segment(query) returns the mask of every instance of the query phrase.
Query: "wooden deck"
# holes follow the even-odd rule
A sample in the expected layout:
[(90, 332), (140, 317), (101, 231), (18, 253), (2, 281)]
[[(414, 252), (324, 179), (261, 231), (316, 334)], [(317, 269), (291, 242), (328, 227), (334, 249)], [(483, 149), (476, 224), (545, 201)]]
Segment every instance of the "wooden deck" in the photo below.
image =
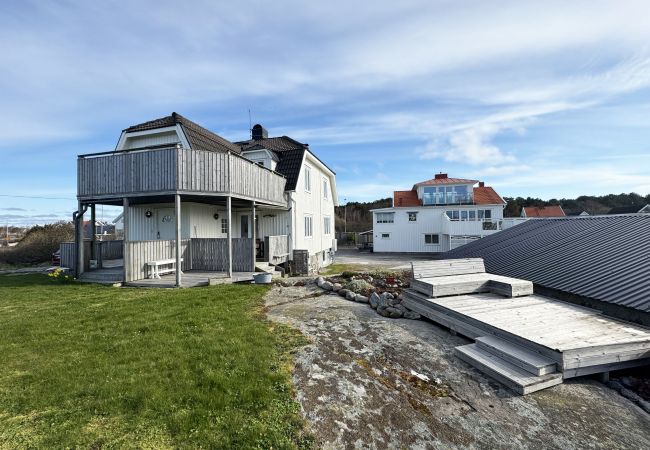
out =
[[(253, 282), (253, 272), (233, 272), (232, 278), (229, 278), (225, 272), (197, 271), (184, 271), (181, 278), (181, 287), (186, 288), (202, 286), (207, 286), (211, 284), (224, 284), (242, 282)], [(175, 288), (175, 274), (162, 275), (160, 279), (143, 279), (125, 283), (125, 286), (135, 287), (158, 288)]]
[[(562, 379), (636, 366), (650, 364), (650, 329), (602, 315), (600, 312), (539, 295), (510, 298), (490, 293), (471, 294), (436, 298), (427, 298), (424, 294), (408, 289), (405, 293), (405, 306), (446, 327), (475, 340), (476, 344), (457, 348), (456, 353), (463, 360), (471, 359), (476, 367), (523, 394), (557, 383)], [(516, 355), (516, 351), (527, 352), (530, 360), (535, 354), (556, 364), (561, 377), (548, 384), (540, 383), (534, 386), (520, 386), (512, 384), (512, 373), (502, 379), (498, 376), (500, 370), (514, 372), (513, 364), (521, 368), (526, 358)], [(495, 354), (510, 363), (505, 367), (493, 367)], [(496, 338), (502, 348), (489, 343), (491, 337)], [(543, 365), (538, 373), (548, 373), (550, 369)], [(515, 350), (503, 348), (515, 346)], [(483, 359), (476, 355), (481, 352)], [(537, 381), (545, 380), (538, 376)]]

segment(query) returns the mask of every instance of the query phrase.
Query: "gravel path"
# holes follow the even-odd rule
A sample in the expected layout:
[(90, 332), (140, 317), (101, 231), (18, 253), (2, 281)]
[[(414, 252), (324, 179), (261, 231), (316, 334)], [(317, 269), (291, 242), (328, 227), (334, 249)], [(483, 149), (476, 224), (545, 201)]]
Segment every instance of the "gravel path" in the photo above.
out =
[(626, 399), (597, 381), (586, 378), (570, 380), (564, 384), (523, 397), (517, 396), (453, 356), (453, 347), (469, 342), (429, 322), (382, 318), (368, 306), (347, 301), (336, 295), (322, 295), (322, 291), (313, 285), (302, 287), (274, 287), (266, 297), (268, 318), (300, 329), (313, 342), (296, 353), (294, 379), (298, 399), (320, 448), (491, 448), (556, 448), (564, 450), (590, 448), (650, 448), (650, 416)]

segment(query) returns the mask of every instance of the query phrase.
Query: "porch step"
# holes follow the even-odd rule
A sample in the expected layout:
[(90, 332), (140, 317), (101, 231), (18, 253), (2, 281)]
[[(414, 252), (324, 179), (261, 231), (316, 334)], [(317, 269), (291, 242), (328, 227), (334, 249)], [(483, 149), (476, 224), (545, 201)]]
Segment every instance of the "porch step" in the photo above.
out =
[(276, 270), (276, 267), (267, 262), (255, 262), (255, 271), (258, 272), (264, 272), (271, 273), (273, 278), (277, 278), (282, 276), (281, 272)]
[(539, 376), (552, 373), (556, 371), (556, 362), (524, 347), (494, 336), (484, 336), (475, 338), (477, 347), (490, 353), (534, 375)]
[(524, 395), (562, 383), (563, 379), (562, 374), (557, 372), (538, 376), (531, 373), (481, 348), (476, 343), (454, 348), (457, 357), (471, 365), (488, 376), (503, 384), (521, 395)]

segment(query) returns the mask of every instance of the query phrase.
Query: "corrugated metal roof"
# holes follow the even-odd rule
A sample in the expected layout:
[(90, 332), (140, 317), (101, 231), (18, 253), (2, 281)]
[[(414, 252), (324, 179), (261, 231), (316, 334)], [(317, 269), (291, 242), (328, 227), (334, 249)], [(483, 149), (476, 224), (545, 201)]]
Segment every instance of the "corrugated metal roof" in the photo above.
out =
[(525, 279), (545, 287), (643, 311), (650, 312), (650, 215), (635, 215), (568, 217), (530, 220), (506, 230), (465, 245), (447, 253), (447, 258), (483, 257), (487, 272)]

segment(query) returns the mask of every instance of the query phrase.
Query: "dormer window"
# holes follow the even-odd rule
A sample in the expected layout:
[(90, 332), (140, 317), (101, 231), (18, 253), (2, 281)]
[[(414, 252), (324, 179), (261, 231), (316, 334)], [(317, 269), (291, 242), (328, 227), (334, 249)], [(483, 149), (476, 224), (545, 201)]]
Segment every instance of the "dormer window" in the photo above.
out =
[(467, 185), (453, 185), (451, 186), (424, 186), (422, 198), (424, 205), (467, 204), (472, 203), (471, 186)]

